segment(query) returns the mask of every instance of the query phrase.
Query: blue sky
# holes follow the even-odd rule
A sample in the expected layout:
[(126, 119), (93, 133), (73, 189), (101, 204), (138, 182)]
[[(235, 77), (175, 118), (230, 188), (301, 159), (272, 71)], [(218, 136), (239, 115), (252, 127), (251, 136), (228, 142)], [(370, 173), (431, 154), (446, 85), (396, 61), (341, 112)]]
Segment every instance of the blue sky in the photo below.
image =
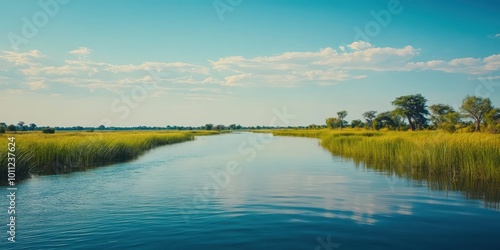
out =
[(428, 104), (445, 103), (457, 107), (466, 95), (489, 97), (497, 107), (500, 103), (500, 4), (489, 1), (418, 1), (402, 0), (358, 1), (336, 0), (326, 1), (268, 0), (130, 1), (123, 0), (91, 1), (73, 0), (11, 1), (1, 0), (0, 16), (0, 104), (2, 108), (0, 122), (15, 123), (19, 121), (54, 126), (96, 126), (177, 125), (196, 126), (208, 123), (255, 125), (268, 125), (278, 108), (296, 116), (287, 125), (323, 124), (326, 117), (335, 116), (337, 111), (348, 110), (348, 120), (357, 119), (367, 110), (387, 111), (393, 108), (390, 103), (398, 96), (421, 93), (429, 100)]

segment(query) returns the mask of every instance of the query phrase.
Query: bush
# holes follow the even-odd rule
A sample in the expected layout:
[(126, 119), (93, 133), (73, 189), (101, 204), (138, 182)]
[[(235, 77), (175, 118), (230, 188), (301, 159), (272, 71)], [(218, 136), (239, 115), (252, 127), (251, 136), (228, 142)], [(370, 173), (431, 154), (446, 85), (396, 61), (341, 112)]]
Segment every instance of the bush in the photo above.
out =
[(0, 134), (4, 134), (5, 132), (5, 128), (2, 126), (0, 126)]
[(498, 125), (492, 125), (488, 126), (488, 131), (491, 133), (496, 134), (500, 133), (500, 124), (496, 124)]
[(440, 126), (441, 129), (446, 132), (453, 133), (457, 130), (456, 126), (454, 124), (448, 123), (442, 123)]
[(43, 131), (42, 132), (45, 134), (53, 134), (55, 133), (55, 129), (53, 128), (45, 128), (41, 130)]
[(409, 126), (405, 125), (400, 125), (399, 130), (400, 131), (407, 131), (411, 128)]
[(15, 125), (11, 124), (12, 125), (7, 126), (7, 131), (14, 132), (16, 132), (17, 129)]
[(475, 129), (475, 125), (473, 124), (469, 125), (465, 128), (468, 129), (465, 131), (470, 132), (475, 132), (476, 130)]

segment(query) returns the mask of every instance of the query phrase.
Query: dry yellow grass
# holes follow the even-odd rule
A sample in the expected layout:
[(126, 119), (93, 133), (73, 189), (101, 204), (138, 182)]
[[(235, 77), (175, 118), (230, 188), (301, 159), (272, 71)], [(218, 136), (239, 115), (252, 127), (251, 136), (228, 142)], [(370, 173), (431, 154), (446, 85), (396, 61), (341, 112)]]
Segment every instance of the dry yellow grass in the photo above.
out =
[(410, 178), (428, 183), (429, 188), (437, 190), (447, 190), (462, 191), (466, 197), (474, 199), (481, 199), (485, 201), (485, 206), (500, 209), (500, 135), (485, 133), (457, 133), (451, 134), (438, 131), (399, 132), (395, 131), (372, 131), (349, 129), (343, 131), (324, 129), (322, 130), (277, 130), (271, 131), (274, 135), (312, 137), (321, 139), (321, 144), (333, 154), (351, 159), (358, 165), (391, 175), (395, 174), (401, 177)]
[(0, 134), (0, 143), (5, 145), (0, 147), (0, 182), (5, 183), (7, 179), (7, 152), (8, 138), (15, 137), (16, 149), (15, 153), (16, 171), (16, 180), (22, 180), (32, 174), (54, 174), (71, 172), (125, 161), (136, 158), (144, 152), (155, 147), (191, 140), (197, 135), (205, 135), (218, 133), (205, 131), (191, 132), (151, 131), (124, 131), (122, 132), (59, 132), (55, 134), (43, 134), (39, 132), (8, 134)]
[(384, 132), (360, 130), (344, 130), (344, 131), (325, 129), (321, 130), (275, 130), (271, 132), (276, 135), (299, 136), (320, 138), (322, 145), (336, 155), (351, 158), (358, 163), (362, 162), (371, 168), (389, 169), (401, 173), (424, 175), (449, 174), (454, 178), (462, 178), (474, 181), (500, 181), (500, 135), (484, 133), (457, 133), (451, 134), (438, 131), (401, 132), (397, 131), (388, 131)]

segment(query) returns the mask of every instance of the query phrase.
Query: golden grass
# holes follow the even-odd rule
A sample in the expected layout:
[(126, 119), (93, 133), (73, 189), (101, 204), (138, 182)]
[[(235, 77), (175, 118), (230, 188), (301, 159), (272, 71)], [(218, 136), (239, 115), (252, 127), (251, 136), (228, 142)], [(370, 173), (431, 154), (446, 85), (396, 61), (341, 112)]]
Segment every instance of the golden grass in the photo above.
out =
[(500, 135), (485, 133), (448, 133), (437, 131), (400, 132), (396, 131), (374, 131), (347, 129), (343, 131), (325, 129), (321, 130), (279, 130), (267, 131), (279, 136), (291, 136), (312, 137), (321, 139), (321, 145), (333, 154), (351, 159), (358, 165), (362, 164), (367, 168), (386, 173), (388, 175), (396, 174), (401, 177), (410, 178), (420, 181), (426, 181), (431, 189), (442, 190), (464, 191), (467, 198), (484, 199), (486, 207), (500, 208)]
[(148, 150), (159, 146), (193, 140), (195, 135), (206, 135), (215, 134), (219, 132), (207, 131), (180, 132), (162, 131), (121, 131), (119, 132), (59, 132), (55, 134), (43, 134), (39, 132), (8, 134), (0, 134), (0, 182), (5, 183), (7, 179), (7, 146), (9, 137), (15, 137), (16, 149), (16, 181), (28, 178), (30, 174), (56, 174), (84, 170), (89, 168), (132, 160)]
[(350, 158), (357, 162), (362, 162), (370, 167), (380, 169), (389, 169), (399, 173), (424, 175), (443, 174), (450, 174), (454, 178), (464, 178), (477, 181), (500, 181), (500, 135), (484, 133), (457, 133), (451, 134), (438, 131), (401, 132), (397, 131), (385, 132), (358, 130), (343, 130), (345, 131), (322, 129), (324, 130), (275, 130), (271, 132), (275, 135), (313, 137), (321, 139), (321, 144), (334, 154)]

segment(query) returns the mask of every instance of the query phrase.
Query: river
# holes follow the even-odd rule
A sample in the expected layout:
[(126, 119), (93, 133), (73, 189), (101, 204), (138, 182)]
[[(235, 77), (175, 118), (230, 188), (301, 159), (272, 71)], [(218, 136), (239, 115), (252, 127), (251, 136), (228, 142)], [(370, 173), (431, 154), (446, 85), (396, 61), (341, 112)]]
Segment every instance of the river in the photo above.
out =
[(222, 135), (198, 137), (193, 141), (161, 147), (150, 151), (133, 161), (65, 175), (36, 176), (18, 184), (16, 194), (16, 243), (8, 242), (8, 190), (1, 187), (2, 234), (0, 249), (445, 249), (491, 249), (500, 247), (500, 211), (487, 207), (481, 199), (468, 199), (462, 192), (438, 190), (429, 187), (426, 182), (407, 179), (355, 165), (352, 161), (334, 156), (320, 146), (317, 139), (286, 137), (273, 137), (261, 134), (235, 133)]

